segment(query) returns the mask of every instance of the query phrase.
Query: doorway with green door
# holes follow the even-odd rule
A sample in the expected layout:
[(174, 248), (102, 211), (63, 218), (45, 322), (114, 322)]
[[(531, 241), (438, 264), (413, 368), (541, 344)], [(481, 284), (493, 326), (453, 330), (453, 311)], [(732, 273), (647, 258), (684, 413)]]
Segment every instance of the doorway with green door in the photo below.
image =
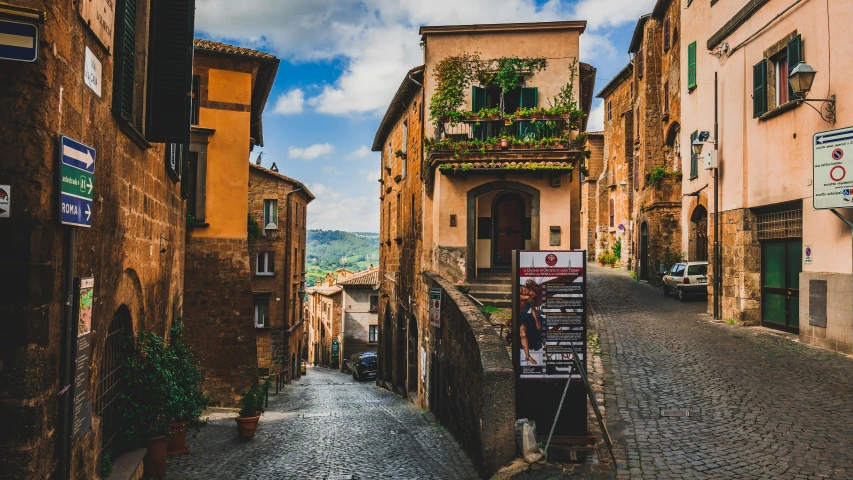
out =
[[(801, 209), (759, 215), (759, 237), (761, 241), (761, 312), (762, 326), (797, 333), (799, 329), (799, 278), (802, 271), (802, 223)], [(772, 230), (765, 227), (774, 226)]]

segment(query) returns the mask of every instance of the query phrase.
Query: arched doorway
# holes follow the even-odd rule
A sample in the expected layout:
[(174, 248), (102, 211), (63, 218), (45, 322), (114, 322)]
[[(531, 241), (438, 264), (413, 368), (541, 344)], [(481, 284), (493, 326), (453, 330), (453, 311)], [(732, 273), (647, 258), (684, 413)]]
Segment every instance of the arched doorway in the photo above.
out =
[(512, 265), (512, 250), (524, 250), (524, 239), (525, 205), (524, 199), (516, 192), (504, 192), (496, 197), (493, 203), (492, 216), (493, 220), (492, 245), (492, 265), (499, 267), (507, 267)]
[(690, 261), (708, 261), (708, 212), (704, 206), (698, 205), (693, 211), (690, 218), (690, 235), (689, 239), (690, 257)]
[(640, 250), (638, 260), (638, 265), (640, 273), (640, 278), (643, 280), (649, 281), (650, 277), (649, 270), (649, 235), (647, 222), (643, 222), (641, 225), (640, 234)]
[(408, 369), (407, 388), (410, 398), (413, 394), (417, 399), (418, 383), (418, 346), (419, 342), (418, 335), (417, 321), (414, 315), (409, 315), (408, 328)]
[(395, 353), (396, 357), (394, 377), (394, 386), (398, 393), (405, 396), (405, 391), (407, 368), (407, 341), (406, 322), (404, 316), (398, 313), (395, 319), (397, 325)]
[(109, 327), (100, 358), (97, 383), (93, 408), (95, 415), (101, 416), (102, 440), (103, 452), (116, 452), (124, 448), (124, 433), (122, 421), (121, 400), (122, 396), (125, 392), (125, 383), (123, 378), (126, 362), (133, 350), (133, 331), (131, 314), (127, 306), (121, 305), (114, 315)]

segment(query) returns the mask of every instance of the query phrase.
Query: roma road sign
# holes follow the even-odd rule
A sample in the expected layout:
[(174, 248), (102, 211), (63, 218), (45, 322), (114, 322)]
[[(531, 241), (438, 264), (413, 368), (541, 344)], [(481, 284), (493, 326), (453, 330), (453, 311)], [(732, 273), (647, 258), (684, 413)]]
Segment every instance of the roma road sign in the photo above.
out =
[(815, 133), (813, 137), (813, 205), (815, 209), (853, 208), (853, 196), (851, 192), (853, 188), (853, 127), (844, 128)]
[(0, 60), (9, 60), (33, 63), (37, 61), (38, 57), (38, 27), (33, 24), (0, 19)]
[(63, 224), (85, 227), (91, 227), (92, 213), (92, 202), (94, 187), (94, 177), (96, 153), (95, 149), (65, 136), (60, 136), (60, 217)]

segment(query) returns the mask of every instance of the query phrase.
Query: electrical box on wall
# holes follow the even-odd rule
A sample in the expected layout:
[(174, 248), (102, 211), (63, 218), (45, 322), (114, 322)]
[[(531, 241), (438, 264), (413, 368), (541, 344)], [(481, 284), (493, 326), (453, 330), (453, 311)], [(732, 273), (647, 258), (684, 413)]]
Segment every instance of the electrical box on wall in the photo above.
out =
[(711, 150), (704, 153), (705, 160), (705, 170), (709, 170), (718, 168), (718, 158), (716, 150)]
[(561, 246), (561, 226), (550, 226), (550, 241), (549, 246)]

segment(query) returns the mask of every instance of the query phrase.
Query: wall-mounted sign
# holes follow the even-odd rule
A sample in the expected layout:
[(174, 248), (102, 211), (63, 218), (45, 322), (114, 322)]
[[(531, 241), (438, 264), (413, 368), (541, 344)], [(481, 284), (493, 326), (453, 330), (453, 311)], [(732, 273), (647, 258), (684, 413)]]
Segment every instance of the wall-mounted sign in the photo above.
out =
[(79, 5), (79, 13), (81, 17), (105, 48), (110, 51), (113, 44), (113, 33), (115, 14), (115, 0), (80, 0)]
[(332, 346), (331, 344), (332, 351), (332, 355), (333, 359), (336, 359), (339, 355), (339, 343), (336, 337), (332, 340)]
[(431, 326), (438, 328), (441, 326), (441, 300), (442, 290), (439, 288), (432, 288), (429, 292), (429, 322)]
[(75, 311), (77, 330), (75, 365), (75, 373), (73, 393), (73, 403), (74, 407), (72, 435), (81, 436), (89, 430), (91, 414), (91, 403), (88, 399), (89, 383), (89, 368), (91, 357), (91, 332), (93, 309), (94, 287), (94, 277), (76, 279)]
[(101, 98), (102, 66), (100, 61), (88, 47), (85, 47), (84, 74), (84, 83), (95, 93)]
[(811, 265), (813, 261), (813, 250), (811, 245), (805, 245), (804, 248), (804, 253), (803, 257), (804, 261), (804, 264), (809, 265)]
[(844, 128), (815, 133), (813, 137), (813, 205), (815, 209), (853, 208), (853, 161), (853, 127)]
[(35, 24), (25, 23), (2, 19), (0, 22), (0, 60), (8, 60), (32, 63), (37, 61), (38, 57), (38, 28)]
[(10, 195), (10, 185), (0, 185), (0, 218), (10, 218), (10, 206), (11, 202)]
[(62, 224), (84, 227), (91, 227), (92, 215), (92, 202), (94, 186), (95, 159), (96, 155), (95, 149), (65, 136), (60, 136), (60, 216)]

